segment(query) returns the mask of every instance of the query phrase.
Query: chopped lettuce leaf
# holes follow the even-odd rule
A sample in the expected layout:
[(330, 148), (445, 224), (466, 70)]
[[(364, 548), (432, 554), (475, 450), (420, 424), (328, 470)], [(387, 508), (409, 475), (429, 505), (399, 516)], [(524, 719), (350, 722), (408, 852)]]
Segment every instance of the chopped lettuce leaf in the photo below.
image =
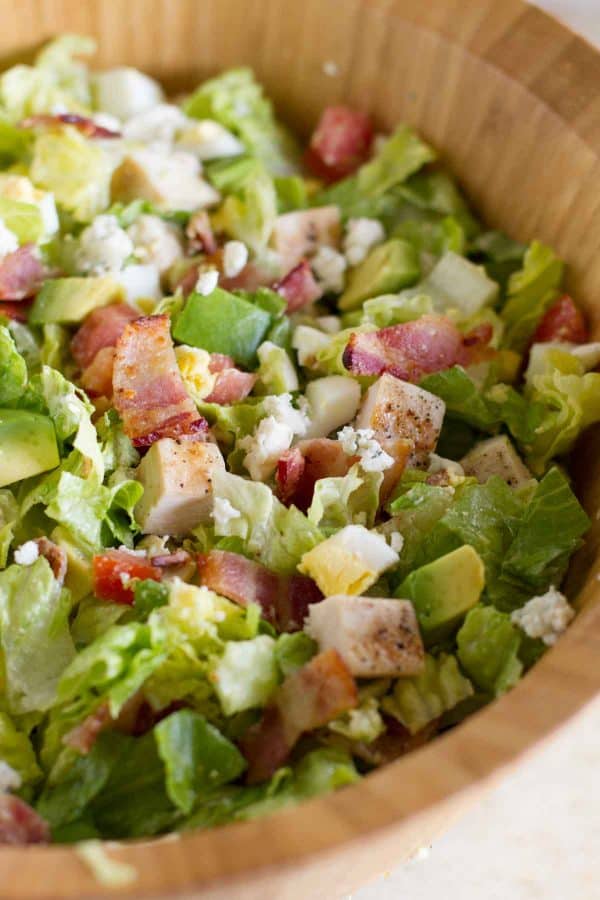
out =
[(402, 324), (417, 319), (421, 316), (433, 312), (432, 300), (424, 294), (414, 294), (410, 291), (405, 293), (378, 296), (368, 300), (363, 304), (361, 322), (365, 324), (373, 324), (378, 329), (398, 324)]
[(440, 397), (445, 402), (448, 416), (459, 419), (482, 430), (492, 429), (498, 422), (497, 414), (490, 409), (482, 392), (461, 365), (428, 375), (421, 379), (419, 386)]
[(243, 242), (256, 254), (260, 254), (265, 248), (271, 235), (277, 215), (277, 198), (273, 182), (262, 164), (254, 159), (252, 165), (236, 183), (228, 185), (230, 192), (214, 215), (213, 222), (214, 227)]
[(321, 530), (324, 535), (329, 535), (350, 524), (360, 524), (369, 528), (373, 526), (379, 505), (379, 497), (383, 476), (383, 472), (365, 472), (360, 465), (356, 464), (350, 470), (346, 476), (321, 478), (315, 484), (312, 502), (307, 514), (310, 521)]
[(473, 685), (461, 672), (454, 655), (442, 654), (436, 658), (427, 654), (425, 660), (425, 669), (420, 675), (398, 679), (395, 683), (392, 694), (382, 700), (381, 705), (384, 711), (397, 718), (413, 735), (465, 699), (473, 694)]
[(278, 673), (275, 655), (275, 641), (267, 635), (260, 635), (249, 641), (232, 641), (227, 643), (223, 654), (213, 671), (216, 692), (226, 715), (232, 715), (247, 709), (264, 706), (278, 684)]
[(34, 204), (11, 199), (7, 197), (0, 196), (0, 218), (6, 227), (16, 234), (20, 244), (37, 243), (44, 234), (44, 225), (40, 209)]
[(70, 665), (75, 655), (75, 650), (68, 626), (69, 600), (67, 593), (60, 590), (48, 562), (40, 556), (31, 566), (12, 565), (0, 574), (0, 638), (4, 659), (7, 698), (10, 712), (21, 713), (47, 709), (55, 703), (57, 687), (64, 669)]
[(385, 724), (380, 713), (377, 700), (373, 697), (366, 697), (357, 708), (350, 710), (328, 724), (328, 728), (335, 733), (340, 734), (352, 741), (371, 743), (385, 731)]
[(18, 351), (13, 338), (7, 327), (0, 326), (0, 406), (9, 407), (15, 404), (22, 395), (26, 387), (28, 379), (26, 362)]
[(501, 313), (506, 326), (504, 345), (508, 348), (520, 352), (524, 351), (540, 319), (556, 297), (562, 280), (564, 266), (551, 249), (535, 240), (526, 251), (522, 268), (511, 275), (508, 282), (507, 299)]
[(283, 679), (307, 663), (318, 651), (317, 643), (303, 631), (292, 633), (284, 633), (278, 636), (275, 647), (275, 658)]
[(23, 785), (38, 781), (43, 774), (39, 766), (30, 740), (27, 735), (18, 729), (7, 713), (0, 711), (0, 760), (9, 765), (20, 777)]
[(512, 688), (520, 678), (523, 666), (519, 658), (520, 635), (511, 622), (509, 615), (487, 606), (478, 606), (470, 611), (457, 635), (458, 658), (463, 669), (478, 687), (497, 696)]

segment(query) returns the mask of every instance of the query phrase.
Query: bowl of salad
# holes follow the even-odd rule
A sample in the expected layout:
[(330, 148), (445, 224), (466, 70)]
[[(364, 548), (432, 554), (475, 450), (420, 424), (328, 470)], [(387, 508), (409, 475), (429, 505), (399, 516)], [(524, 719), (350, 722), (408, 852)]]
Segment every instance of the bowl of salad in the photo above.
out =
[[(532, 8), (467, 2), (456, 24), (442, 3), (356, 4), (341, 17), (332, 3), (298, 9), (287, 2), (268, 6), (157, 4), (90, 4), (40, 6), (31, 39), (51, 38), (0, 73), (0, 892), (5, 897), (103, 896), (116, 889), (133, 896), (339, 896), (411, 851), (474, 790), (571, 716), (600, 686), (596, 563), (600, 386), (597, 294), (600, 278), (594, 218), (598, 137), (578, 84), (592, 84), (597, 58), (582, 42)], [(6, 4), (4, 54), (22, 50), (25, 19)], [(535, 79), (523, 62), (543, 25)], [(544, 68), (561, 51), (564, 67)]]

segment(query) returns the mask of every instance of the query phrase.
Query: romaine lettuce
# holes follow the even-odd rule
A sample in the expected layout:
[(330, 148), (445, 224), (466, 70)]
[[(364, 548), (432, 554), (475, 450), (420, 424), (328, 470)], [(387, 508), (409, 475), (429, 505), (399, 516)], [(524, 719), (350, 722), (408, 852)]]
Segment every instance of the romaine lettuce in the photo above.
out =
[(484, 691), (499, 695), (513, 687), (520, 678), (523, 666), (519, 658), (520, 637), (517, 629), (512, 625), (509, 615), (488, 606), (478, 606), (470, 611), (457, 635), (458, 658), (462, 667), (475, 684)]

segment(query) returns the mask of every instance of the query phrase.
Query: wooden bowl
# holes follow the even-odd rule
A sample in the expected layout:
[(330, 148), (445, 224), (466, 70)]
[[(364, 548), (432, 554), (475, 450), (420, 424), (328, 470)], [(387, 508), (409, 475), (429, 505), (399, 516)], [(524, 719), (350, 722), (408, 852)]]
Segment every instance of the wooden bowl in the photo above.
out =
[[(554, 20), (516, 0), (223, 0), (0, 0), (0, 54), (7, 57), (63, 31), (90, 33), (99, 38), (99, 65), (129, 64), (148, 70), (174, 90), (190, 87), (207, 74), (242, 62), (253, 66), (289, 122), (306, 132), (326, 104), (341, 101), (369, 110), (386, 129), (406, 119), (441, 151), (483, 217), (517, 238), (547, 240), (569, 263), (569, 287), (590, 318), (594, 340), (600, 338), (600, 54)], [(592, 531), (568, 578), (582, 612), (567, 634), (512, 693), (428, 746), (367, 777), (358, 785), (259, 821), (169, 839), (120, 845), (109, 854), (136, 867), (138, 878), (123, 895), (285, 900), (335, 898), (400, 862), (509, 765), (568, 719), (600, 689), (599, 537), (600, 459), (598, 435), (588, 434), (575, 460), (580, 495), (593, 520)], [(77, 898), (108, 895), (71, 848), (51, 847), (0, 850), (0, 896), (8, 898)], [(335, 78), (325, 72), (325, 62), (337, 64)]]

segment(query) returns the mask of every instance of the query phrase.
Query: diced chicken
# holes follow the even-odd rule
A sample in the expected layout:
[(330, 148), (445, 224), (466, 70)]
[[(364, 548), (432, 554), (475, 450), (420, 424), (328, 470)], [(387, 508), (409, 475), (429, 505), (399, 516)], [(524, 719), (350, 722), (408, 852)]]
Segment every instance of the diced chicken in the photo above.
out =
[(277, 217), (272, 236), (272, 243), (281, 259), (282, 272), (287, 272), (299, 263), (304, 257), (313, 255), (322, 244), (334, 248), (339, 245), (341, 236), (340, 215), (338, 207), (333, 205), (306, 210), (290, 212)]
[(419, 674), (424, 665), (424, 650), (413, 606), (409, 601), (339, 594), (310, 607), (304, 629), (317, 641), (321, 651), (336, 649), (354, 677), (393, 677)]
[(138, 198), (149, 200), (162, 210), (180, 210), (193, 212), (198, 209), (212, 205), (219, 201), (219, 193), (202, 179), (199, 173), (200, 169), (198, 162), (190, 153), (178, 152), (167, 155), (154, 149), (146, 148), (137, 150), (126, 156), (119, 167), (114, 171), (111, 182), (111, 196), (114, 201), (130, 202)]
[(517, 488), (530, 481), (533, 476), (523, 462), (507, 436), (501, 435), (479, 442), (461, 461), (465, 475), (475, 476), (480, 483), (484, 483), (494, 475), (499, 476), (511, 487)]
[(176, 536), (184, 535), (197, 525), (210, 523), (213, 503), (212, 486), (213, 474), (217, 470), (225, 468), (221, 453), (215, 444), (187, 439), (175, 440), (168, 437), (154, 443), (138, 467), (137, 477), (144, 487), (144, 494), (135, 509), (136, 518), (145, 534), (166, 534)]
[(413, 465), (423, 463), (436, 446), (445, 414), (445, 404), (440, 398), (412, 384), (385, 373), (368, 389), (356, 421), (356, 427), (362, 429), (368, 428), (373, 430), (377, 439), (385, 446), (386, 441), (401, 438), (412, 442), (413, 450), (409, 463)]

